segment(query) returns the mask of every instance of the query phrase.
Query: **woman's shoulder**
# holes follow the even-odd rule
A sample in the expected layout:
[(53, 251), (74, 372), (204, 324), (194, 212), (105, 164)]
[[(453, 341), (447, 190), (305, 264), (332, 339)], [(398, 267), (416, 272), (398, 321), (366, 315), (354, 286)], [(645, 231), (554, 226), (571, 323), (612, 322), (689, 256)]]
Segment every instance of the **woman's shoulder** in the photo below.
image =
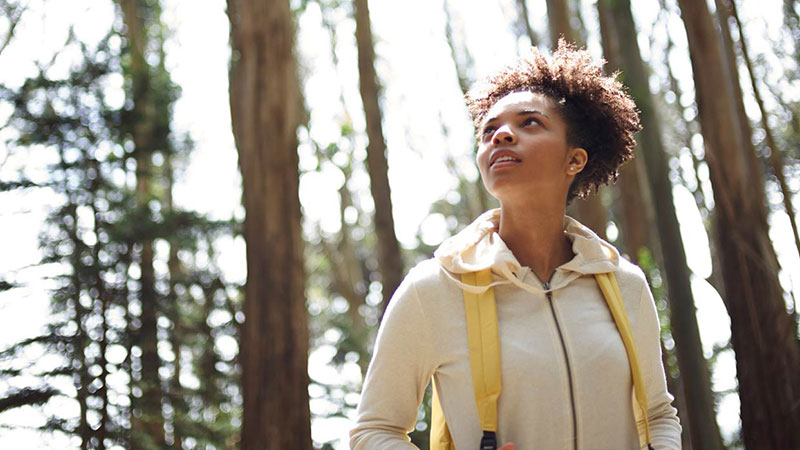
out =
[(638, 299), (644, 289), (649, 286), (647, 278), (644, 272), (640, 267), (623, 256), (619, 256), (618, 267), (615, 273), (618, 283), (623, 294), (626, 297), (630, 296)]
[(451, 303), (451, 299), (457, 297), (460, 302), (460, 290), (443, 268), (438, 260), (434, 258), (430, 258), (419, 262), (407, 272), (404, 283), (408, 283), (415, 291), (416, 295), (424, 308), (427, 309), (431, 308), (436, 309)]
[(445, 281), (446, 279), (439, 261), (434, 258), (429, 258), (419, 262), (410, 269), (406, 276), (406, 281), (413, 284), (418, 289), (428, 287), (439, 284)]

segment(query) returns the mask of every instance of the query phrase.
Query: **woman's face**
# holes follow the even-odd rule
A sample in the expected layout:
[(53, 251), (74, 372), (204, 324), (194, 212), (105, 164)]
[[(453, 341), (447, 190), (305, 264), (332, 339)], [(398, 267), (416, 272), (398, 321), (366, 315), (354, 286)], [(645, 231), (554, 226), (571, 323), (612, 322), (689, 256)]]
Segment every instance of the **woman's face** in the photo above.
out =
[(567, 126), (550, 98), (542, 94), (529, 92), (514, 92), (505, 96), (492, 106), (478, 131), (479, 141), (477, 162), (485, 186), (489, 193), (502, 202), (520, 200), (555, 201), (563, 204), (574, 176), (584, 168), (587, 158), (585, 149), (569, 147), (566, 136)]

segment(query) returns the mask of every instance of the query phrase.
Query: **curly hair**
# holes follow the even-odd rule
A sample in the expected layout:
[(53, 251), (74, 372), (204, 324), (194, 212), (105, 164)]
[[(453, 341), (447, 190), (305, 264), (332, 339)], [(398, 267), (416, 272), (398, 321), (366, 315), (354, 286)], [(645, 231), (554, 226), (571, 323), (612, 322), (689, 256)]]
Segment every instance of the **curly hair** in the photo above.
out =
[(532, 46), (530, 56), (519, 58), (513, 63), (475, 85), (466, 95), (467, 106), (477, 131), (490, 108), (505, 95), (516, 92), (527, 91), (543, 94), (552, 100), (567, 126), (567, 141), (570, 146), (583, 148), (588, 152), (589, 158), (584, 170), (578, 173), (570, 186), (567, 202), (571, 202), (575, 197), (584, 198), (593, 190), (597, 191), (601, 185), (616, 182), (619, 167), (633, 157), (633, 150), (635, 146), (634, 134), (641, 129), (638, 111), (634, 102), (617, 79), (618, 72), (609, 76), (602, 73), (602, 66), (606, 61), (594, 62), (587, 51), (566, 43), (563, 38), (558, 41), (557, 50), (548, 58)]

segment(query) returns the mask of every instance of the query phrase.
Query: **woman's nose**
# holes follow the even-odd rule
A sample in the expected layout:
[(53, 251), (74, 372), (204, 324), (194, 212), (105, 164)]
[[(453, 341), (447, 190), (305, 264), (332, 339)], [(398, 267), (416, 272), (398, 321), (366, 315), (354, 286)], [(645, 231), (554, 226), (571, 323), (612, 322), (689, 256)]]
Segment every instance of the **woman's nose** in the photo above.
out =
[(494, 145), (507, 144), (511, 144), (516, 142), (516, 137), (511, 131), (510, 127), (506, 125), (503, 125), (496, 130), (493, 137), (492, 142)]

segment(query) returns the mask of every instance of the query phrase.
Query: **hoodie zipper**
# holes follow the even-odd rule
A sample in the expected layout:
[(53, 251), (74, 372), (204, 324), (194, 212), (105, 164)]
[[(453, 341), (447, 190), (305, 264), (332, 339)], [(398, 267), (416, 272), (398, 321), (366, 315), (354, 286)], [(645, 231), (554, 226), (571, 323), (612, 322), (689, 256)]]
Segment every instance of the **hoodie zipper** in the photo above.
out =
[(543, 282), (543, 286), (546, 291), (546, 295), (551, 312), (557, 329), (562, 349), (567, 370), (571, 410), (572, 416), (574, 449), (577, 450), (578, 446), (577, 438), (578, 434), (577, 429), (577, 421), (573, 385), (570, 362), (564, 338), (556, 313), (554, 306), (549, 282)]

